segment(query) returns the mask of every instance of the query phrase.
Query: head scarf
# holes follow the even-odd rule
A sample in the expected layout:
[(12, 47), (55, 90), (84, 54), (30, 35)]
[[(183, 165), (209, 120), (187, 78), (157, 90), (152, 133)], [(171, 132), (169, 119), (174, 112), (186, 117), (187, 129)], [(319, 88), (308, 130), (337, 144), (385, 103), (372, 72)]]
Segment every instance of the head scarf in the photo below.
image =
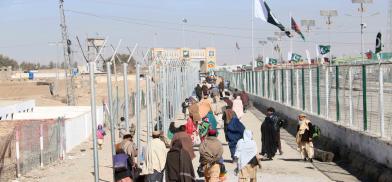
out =
[(257, 147), (256, 143), (252, 138), (252, 132), (249, 130), (245, 130), (244, 132), (243, 139), (239, 140), (237, 144), (235, 155), (238, 159), (238, 168), (241, 169), (245, 167), (252, 159), (257, 153)]
[(237, 117), (240, 118), (242, 117), (244, 113), (243, 112), (243, 104), (241, 99), (240, 96), (236, 96), (238, 97), (233, 101), (233, 106), (232, 110), (236, 113)]
[(231, 156), (233, 159), (234, 157), (234, 155), (237, 143), (243, 136), (243, 135), (245, 128), (243, 124), (241, 123), (237, 117), (233, 117), (232, 120), (227, 127), (227, 139), (228, 139)]

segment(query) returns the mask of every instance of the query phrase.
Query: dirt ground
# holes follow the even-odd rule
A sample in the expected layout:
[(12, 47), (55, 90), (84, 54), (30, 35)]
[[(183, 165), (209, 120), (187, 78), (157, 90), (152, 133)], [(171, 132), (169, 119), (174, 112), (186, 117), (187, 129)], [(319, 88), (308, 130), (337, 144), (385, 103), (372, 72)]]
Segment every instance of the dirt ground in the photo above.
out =
[[(40, 79), (32, 81), (28, 80), (23, 80), (5, 81), (0, 83), (0, 99), (7, 100), (27, 100), (31, 99), (35, 100), (37, 106), (59, 106), (66, 105), (66, 84), (64, 79), (58, 81), (58, 82), (54, 79)], [(76, 105), (81, 106), (90, 105), (90, 86), (89, 75), (82, 75), (75, 78), (75, 89)], [(107, 98), (107, 88), (106, 75), (96, 75), (96, 102), (99, 106), (101, 104), (103, 99)], [(128, 75), (128, 94), (135, 90), (135, 75)], [(37, 85), (41, 82), (51, 82), (55, 83), (55, 96), (50, 96), (49, 85)], [(118, 84), (119, 96), (122, 97), (124, 92), (123, 91), (123, 79), (119, 75), (118, 80)], [(115, 94), (116, 87), (115, 76), (112, 77), (113, 94)], [(143, 81), (141, 81), (141, 86), (144, 87), (145, 85)]]

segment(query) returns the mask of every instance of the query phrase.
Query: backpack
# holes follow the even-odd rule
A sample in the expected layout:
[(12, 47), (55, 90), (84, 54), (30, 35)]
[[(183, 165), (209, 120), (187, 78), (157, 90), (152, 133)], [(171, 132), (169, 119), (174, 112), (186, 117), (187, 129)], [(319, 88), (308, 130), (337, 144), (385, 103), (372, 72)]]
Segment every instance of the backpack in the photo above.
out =
[(320, 137), (321, 135), (321, 129), (316, 125), (311, 126), (313, 127), (312, 130), (313, 130), (312, 137), (314, 139), (316, 139)]
[(117, 154), (113, 156), (113, 158), (114, 168), (115, 172), (119, 172), (123, 171), (130, 170), (130, 167), (128, 162), (129, 158), (129, 156), (128, 155), (124, 153), (119, 153), (121, 154)]

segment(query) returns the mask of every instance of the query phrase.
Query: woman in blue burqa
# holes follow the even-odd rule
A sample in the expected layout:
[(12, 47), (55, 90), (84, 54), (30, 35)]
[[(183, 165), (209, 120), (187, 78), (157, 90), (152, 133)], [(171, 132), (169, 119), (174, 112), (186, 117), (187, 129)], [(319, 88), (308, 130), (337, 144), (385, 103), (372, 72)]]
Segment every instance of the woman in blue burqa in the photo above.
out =
[(227, 129), (228, 142), (232, 160), (234, 160), (234, 156), (236, 148), (237, 143), (239, 140), (243, 138), (243, 134), (245, 129), (244, 125), (241, 122), (237, 117), (233, 117), (230, 123), (228, 124)]

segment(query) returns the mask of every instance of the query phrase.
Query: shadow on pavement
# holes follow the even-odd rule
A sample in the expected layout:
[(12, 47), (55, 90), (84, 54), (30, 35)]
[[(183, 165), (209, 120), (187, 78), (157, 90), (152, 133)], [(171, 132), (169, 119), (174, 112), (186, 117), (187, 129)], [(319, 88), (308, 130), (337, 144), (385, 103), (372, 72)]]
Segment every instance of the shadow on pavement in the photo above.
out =
[(285, 161), (290, 161), (294, 162), (303, 161), (303, 159), (300, 159), (297, 158), (293, 159), (279, 159)]

